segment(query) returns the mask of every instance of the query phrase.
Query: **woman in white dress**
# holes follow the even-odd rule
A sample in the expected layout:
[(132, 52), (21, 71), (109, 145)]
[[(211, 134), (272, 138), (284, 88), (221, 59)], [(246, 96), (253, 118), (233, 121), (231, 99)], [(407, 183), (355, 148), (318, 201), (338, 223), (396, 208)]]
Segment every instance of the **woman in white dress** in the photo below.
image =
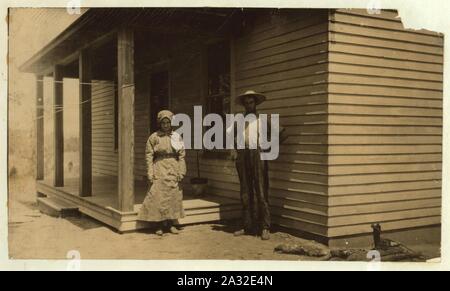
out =
[(146, 157), (148, 172), (148, 178), (150, 186), (138, 216), (138, 220), (158, 223), (156, 234), (162, 236), (165, 230), (175, 235), (179, 233), (178, 229), (174, 225), (174, 221), (184, 217), (184, 211), (182, 203), (183, 199), (183, 192), (180, 183), (186, 174), (185, 149), (181, 136), (172, 130), (171, 121), (174, 114), (166, 109), (158, 113), (158, 121), (160, 129), (149, 137), (146, 147)]

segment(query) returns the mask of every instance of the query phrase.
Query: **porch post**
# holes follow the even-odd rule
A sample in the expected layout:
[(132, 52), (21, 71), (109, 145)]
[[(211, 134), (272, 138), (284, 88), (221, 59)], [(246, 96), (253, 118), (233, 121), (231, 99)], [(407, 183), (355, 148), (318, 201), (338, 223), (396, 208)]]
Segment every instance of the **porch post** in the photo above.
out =
[(64, 187), (64, 143), (63, 120), (63, 67), (57, 64), (54, 68), (54, 134), (54, 153), (55, 157), (54, 174), (54, 187)]
[(118, 31), (118, 88), (119, 98), (118, 102), (119, 118), (119, 139), (118, 152), (119, 156), (118, 181), (118, 199), (119, 210), (125, 212), (133, 211), (135, 199), (134, 190), (134, 109), (135, 94), (134, 67), (134, 32), (131, 28), (123, 27)]
[(92, 101), (91, 103), (92, 92), (91, 81), (92, 83), (91, 60), (90, 51), (85, 50), (80, 53), (79, 60), (79, 79), (80, 85), (79, 92), (80, 96), (79, 115), (79, 160), (80, 164), (79, 181), (79, 197), (87, 197), (92, 196)]
[(44, 79), (42, 75), (37, 75), (36, 78), (36, 180), (44, 180), (44, 99), (44, 85), (43, 83)]

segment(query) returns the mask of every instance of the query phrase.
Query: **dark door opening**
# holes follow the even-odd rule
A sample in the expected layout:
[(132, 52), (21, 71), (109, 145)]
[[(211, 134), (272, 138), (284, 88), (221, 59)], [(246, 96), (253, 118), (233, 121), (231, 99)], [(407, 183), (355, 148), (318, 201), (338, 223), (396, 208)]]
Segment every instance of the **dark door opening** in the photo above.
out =
[(168, 71), (163, 71), (159, 72), (156, 72), (151, 75), (150, 86), (150, 128), (152, 133), (158, 130), (157, 115), (160, 110), (169, 110), (169, 76)]

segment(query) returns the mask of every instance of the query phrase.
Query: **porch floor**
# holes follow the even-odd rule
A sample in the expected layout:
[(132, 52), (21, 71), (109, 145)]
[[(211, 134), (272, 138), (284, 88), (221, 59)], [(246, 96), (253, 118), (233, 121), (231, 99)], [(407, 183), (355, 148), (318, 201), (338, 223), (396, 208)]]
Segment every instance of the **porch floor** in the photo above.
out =
[[(118, 210), (118, 195), (117, 193), (118, 185), (116, 177), (93, 177), (93, 192), (91, 197), (78, 197), (78, 190), (79, 182), (78, 178), (66, 178), (64, 187), (54, 187), (52, 180), (47, 180), (37, 181), (37, 192), (52, 197), (58, 198), (74, 204), (79, 207), (80, 212), (97, 219), (121, 231), (125, 231), (148, 227), (145, 222), (137, 222), (137, 214), (145, 197), (147, 190), (147, 185), (146, 181), (135, 181), (135, 206), (133, 212), (122, 212)], [(179, 220), (180, 224), (202, 223), (236, 218), (239, 217), (241, 207), (239, 201), (223, 197), (210, 195), (200, 198), (184, 195), (183, 205), (185, 210), (186, 217)]]

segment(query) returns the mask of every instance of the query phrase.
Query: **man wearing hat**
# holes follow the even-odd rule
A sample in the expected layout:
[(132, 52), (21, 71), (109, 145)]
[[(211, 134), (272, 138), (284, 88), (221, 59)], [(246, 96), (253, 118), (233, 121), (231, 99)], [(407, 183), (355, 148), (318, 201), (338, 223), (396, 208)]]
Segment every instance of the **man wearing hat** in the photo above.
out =
[[(233, 235), (240, 236), (248, 234), (260, 234), (262, 240), (270, 240), (270, 230), (271, 222), (268, 195), (269, 188), (268, 163), (266, 160), (261, 160), (261, 153), (262, 149), (258, 146), (256, 150), (249, 147), (249, 129), (250, 125), (246, 123), (244, 132), (245, 148), (236, 150), (236, 166), (240, 182), (240, 188), (241, 200), (243, 208), (243, 228)], [(266, 100), (266, 96), (254, 91), (248, 91), (237, 97), (236, 102), (245, 108), (245, 115), (255, 114), (259, 123), (259, 119), (256, 107)], [(284, 130), (280, 128), (280, 143), (288, 137), (284, 135)], [(270, 131), (271, 127), (269, 118), (267, 127)]]

